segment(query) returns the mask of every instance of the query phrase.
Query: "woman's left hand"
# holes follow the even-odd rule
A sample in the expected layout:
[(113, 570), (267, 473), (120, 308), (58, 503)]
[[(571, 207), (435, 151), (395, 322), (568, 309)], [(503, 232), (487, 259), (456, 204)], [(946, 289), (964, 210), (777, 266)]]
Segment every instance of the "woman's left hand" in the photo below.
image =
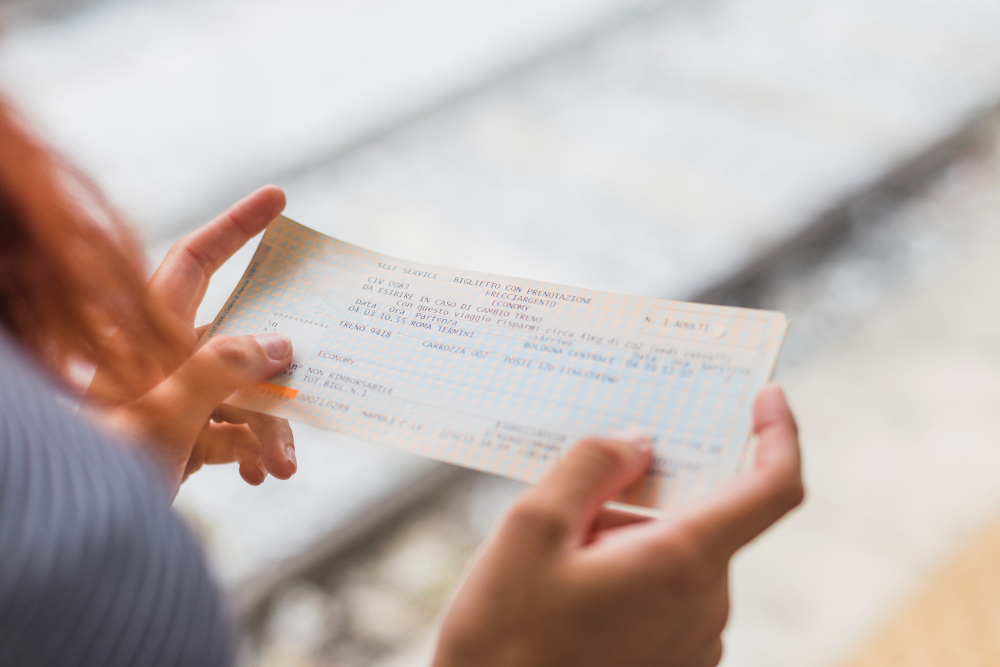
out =
[[(293, 435), (287, 421), (221, 403), (234, 391), (282, 371), (290, 362), (291, 346), (288, 340), (274, 334), (238, 337), (218, 336), (196, 351), (197, 344), (206, 327), (195, 328), (194, 319), (215, 271), (249, 240), (262, 231), (285, 207), (285, 194), (276, 186), (265, 186), (245, 198), (212, 221), (187, 235), (174, 245), (149, 282), (148, 293), (178, 321), (185, 357), (180, 364), (159, 363), (131, 375), (129, 387), (120, 387), (120, 378), (99, 367), (90, 386), (92, 391), (99, 387), (108, 396), (108, 385), (115, 382), (114, 391), (120, 398), (106, 416), (113, 427), (152, 449), (153, 456), (163, 464), (174, 488), (204, 464), (239, 462), (241, 476), (253, 486), (262, 483), (268, 473), (285, 480), (296, 471)], [(116, 337), (136, 334), (126, 323)]]
[(705, 501), (650, 520), (603, 506), (644, 475), (653, 458), (651, 440), (640, 436), (620, 440), (588, 438), (577, 445), (513, 506), (465, 580), (443, 619), (434, 667), (544, 667), (570, 665), (577, 667), (715, 667), (722, 656), (722, 633), (729, 614), (729, 562), (734, 553), (800, 503), (804, 497), (797, 426), (781, 389), (772, 383), (759, 392), (753, 408), (754, 432), (758, 440), (755, 466), (723, 485)]

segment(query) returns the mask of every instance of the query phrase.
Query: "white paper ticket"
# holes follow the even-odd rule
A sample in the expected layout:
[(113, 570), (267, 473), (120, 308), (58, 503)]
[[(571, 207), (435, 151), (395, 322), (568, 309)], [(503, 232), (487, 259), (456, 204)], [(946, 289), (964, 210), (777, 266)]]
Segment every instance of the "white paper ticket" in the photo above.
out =
[(650, 507), (673, 507), (701, 498), (736, 472), (750, 440), (752, 399), (771, 376), (788, 326), (781, 313), (622, 295), (401, 260), (347, 244), (282, 217), (271, 223), (239, 284), (211, 326), (209, 335), (281, 331), (293, 341), (293, 362), (282, 374), (235, 395), (227, 402), (455, 464), (533, 483), (579, 439), (587, 435), (609, 435), (622, 428), (637, 427), (653, 437), (655, 456), (649, 472), (620, 500)]

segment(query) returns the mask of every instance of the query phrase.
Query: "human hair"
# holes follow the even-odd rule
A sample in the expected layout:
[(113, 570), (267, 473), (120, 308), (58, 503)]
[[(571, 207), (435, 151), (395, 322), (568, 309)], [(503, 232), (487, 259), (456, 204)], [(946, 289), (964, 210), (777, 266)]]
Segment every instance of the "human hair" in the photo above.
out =
[[(147, 296), (144, 257), (133, 231), (91, 180), (43, 143), (9, 102), (0, 97), (0, 325), (69, 386), (74, 387), (74, 374), (78, 369), (99, 366), (119, 381), (103, 385), (110, 388), (91, 396), (99, 401), (111, 401), (111, 385), (126, 385), (133, 370), (162, 360), (162, 352), (173, 348), (172, 319)], [(114, 346), (108, 342), (128, 319), (130, 335), (116, 336)]]

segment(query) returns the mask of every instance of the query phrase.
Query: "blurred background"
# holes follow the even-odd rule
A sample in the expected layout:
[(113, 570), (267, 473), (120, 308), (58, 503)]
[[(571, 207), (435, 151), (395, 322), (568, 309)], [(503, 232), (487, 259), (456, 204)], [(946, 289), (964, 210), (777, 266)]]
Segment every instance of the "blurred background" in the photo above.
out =
[[(736, 558), (725, 666), (1000, 665), (1000, 95), (1000, 4), (993, 0), (479, 0), (38, 0), (0, 0), (0, 84), (50, 141), (93, 176), (141, 231), (154, 266), (177, 239), (256, 187), (273, 181), (287, 190), (289, 217), (346, 241), (411, 259), (613, 291), (777, 309), (791, 317), (792, 328), (778, 372), (801, 423), (808, 497), (803, 507)], [(426, 666), (437, 616), (469, 561), (521, 486), (298, 425), (299, 472), (292, 480), (248, 488), (233, 467), (204, 471), (185, 484), (176, 503), (202, 540), (238, 611), (245, 666)], [(253, 243), (219, 272), (199, 317), (208, 322), (231, 290), (253, 251)]]

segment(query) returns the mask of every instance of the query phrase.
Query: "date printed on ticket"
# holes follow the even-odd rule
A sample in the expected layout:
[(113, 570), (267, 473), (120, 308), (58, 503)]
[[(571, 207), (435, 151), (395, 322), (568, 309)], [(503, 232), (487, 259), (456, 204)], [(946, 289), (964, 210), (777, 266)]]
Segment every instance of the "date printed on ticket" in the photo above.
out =
[(739, 470), (750, 441), (752, 400), (772, 375), (789, 324), (781, 313), (623, 295), (430, 265), (390, 257), (336, 240), (281, 216), (270, 225), (238, 285), (210, 327), (207, 336), (281, 332), (293, 340), (293, 362), (283, 373), (234, 395), (226, 402), (443, 461), (533, 483), (580, 438), (636, 427), (652, 437), (655, 456), (647, 475), (619, 500), (629, 504), (661, 509), (674, 508), (702, 498)]

